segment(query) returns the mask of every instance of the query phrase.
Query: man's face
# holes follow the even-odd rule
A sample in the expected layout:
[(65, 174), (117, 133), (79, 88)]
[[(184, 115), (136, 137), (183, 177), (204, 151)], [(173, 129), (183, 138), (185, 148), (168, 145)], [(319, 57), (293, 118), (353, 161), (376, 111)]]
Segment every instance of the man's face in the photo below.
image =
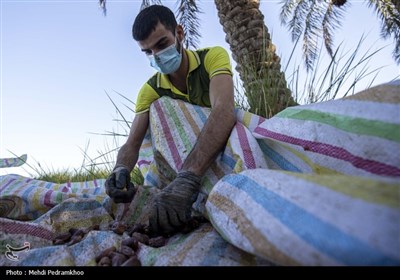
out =
[(153, 55), (173, 44), (175, 43), (175, 39), (174, 35), (171, 31), (166, 29), (164, 25), (159, 22), (156, 27), (154, 31), (144, 40), (138, 41), (139, 46), (143, 52), (147, 55)]

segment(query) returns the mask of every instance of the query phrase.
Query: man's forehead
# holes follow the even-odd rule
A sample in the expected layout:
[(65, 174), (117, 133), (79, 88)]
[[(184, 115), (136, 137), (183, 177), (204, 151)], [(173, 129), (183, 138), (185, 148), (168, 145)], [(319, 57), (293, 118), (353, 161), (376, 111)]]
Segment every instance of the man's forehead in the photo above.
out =
[(140, 47), (143, 48), (147, 48), (152, 46), (157, 43), (160, 39), (166, 36), (172, 35), (171, 31), (166, 28), (162, 23), (158, 22), (154, 29), (146, 39), (138, 42)]
[(154, 31), (167, 32), (171, 32), (164, 26), (166, 25), (162, 24), (159, 20), (158, 22), (153, 31), (154, 33)]

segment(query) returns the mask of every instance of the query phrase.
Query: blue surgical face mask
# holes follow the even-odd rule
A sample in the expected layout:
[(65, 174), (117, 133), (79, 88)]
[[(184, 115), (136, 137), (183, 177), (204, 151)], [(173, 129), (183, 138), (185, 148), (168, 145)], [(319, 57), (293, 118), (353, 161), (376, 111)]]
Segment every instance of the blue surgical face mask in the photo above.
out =
[(159, 72), (165, 74), (169, 74), (173, 73), (178, 70), (182, 60), (182, 43), (181, 46), (181, 52), (179, 53), (176, 48), (176, 43), (175, 43), (170, 46), (153, 55), (148, 55), (148, 57), (150, 61), (150, 65), (154, 68)]

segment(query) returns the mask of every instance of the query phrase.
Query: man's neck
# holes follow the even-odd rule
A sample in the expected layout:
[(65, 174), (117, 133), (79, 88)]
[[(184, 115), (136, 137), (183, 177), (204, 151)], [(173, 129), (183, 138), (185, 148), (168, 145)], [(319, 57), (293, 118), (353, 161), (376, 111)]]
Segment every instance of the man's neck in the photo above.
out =
[(188, 57), (185, 49), (182, 49), (183, 54), (182, 57), (182, 62), (178, 70), (172, 74), (168, 75), (170, 80), (172, 84), (182, 92), (185, 93), (187, 92), (186, 78), (189, 70), (189, 66)]

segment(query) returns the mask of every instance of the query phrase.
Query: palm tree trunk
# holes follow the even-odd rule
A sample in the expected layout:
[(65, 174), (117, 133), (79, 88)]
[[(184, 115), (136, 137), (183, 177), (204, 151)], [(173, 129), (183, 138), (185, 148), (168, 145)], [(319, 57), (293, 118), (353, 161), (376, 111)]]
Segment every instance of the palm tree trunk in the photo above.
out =
[(266, 117), (270, 117), (289, 106), (295, 104), (292, 97), (283, 72), (281, 72), (280, 59), (272, 42), (267, 28), (264, 23), (264, 17), (259, 8), (259, 1), (245, 0), (215, 0), (219, 18), (224, 30), (226, 34), (226, 40), (230, 46), (233, 58), (237, 64), (236, 69), (240, 76), (250, 108), (250, 112)]

